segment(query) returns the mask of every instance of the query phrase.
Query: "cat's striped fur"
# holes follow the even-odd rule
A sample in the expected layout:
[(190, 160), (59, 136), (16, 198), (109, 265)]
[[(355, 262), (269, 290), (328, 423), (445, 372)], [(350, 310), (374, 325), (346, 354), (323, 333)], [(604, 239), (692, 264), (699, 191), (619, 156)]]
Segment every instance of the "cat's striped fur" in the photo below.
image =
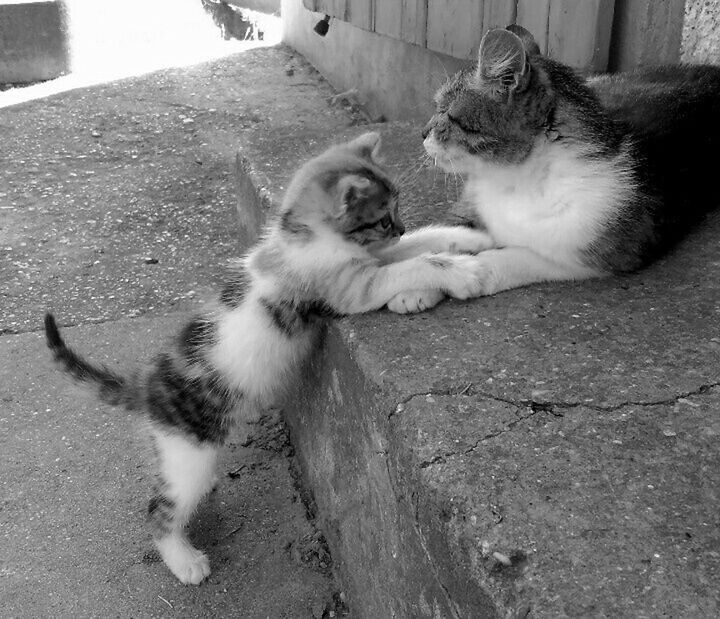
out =
[(159, 484), (148, 510), (156, 545), (169, 569), (184, 583), (200, 583), (210, 572), (208, 558), (187, 541), (184, 528), (193, 511), (214, 483), (217, 452), (235, 421), (256, 418), (264, 409), (280, 405), (296, 371), (316, 343), (318, 332), (329, 318), (381, 308), (407, 288), (420, 288), (465, 299), (478, 293), (479, 278), (470, 256), (448, 253), (480, 251), (485, 235), (466, 229), (428, 228), (397, 241), (404, 230), (398, 217), (397, 190), (376, 159), (380, 136), (369, 132), (310, 161), (296, 173), (286, 193), (279, 216), (249, 255), (236, 267), (221, 292), (214, 308), (188, 322), (170, 347), (157, 357), (148, 371), (127, 376), (87, 362), (65, 345), (52, 314), (45, 318), (47, 341), (57, 361), (76, 379), (95, 386), (104, 402), (144, 411), (150, 426), (159, 461)]

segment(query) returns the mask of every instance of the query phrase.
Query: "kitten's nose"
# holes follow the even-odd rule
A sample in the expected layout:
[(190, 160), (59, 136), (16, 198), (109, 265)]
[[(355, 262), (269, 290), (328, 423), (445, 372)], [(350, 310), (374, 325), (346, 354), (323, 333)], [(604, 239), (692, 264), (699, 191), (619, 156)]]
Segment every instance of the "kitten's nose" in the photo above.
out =
[(405, 231), (405, 227), (402, 222), (396, 222), (394, 228), (394, 235), (399, 237), (403, 235)]
[(434, 124), (432, 120), (425, 125), (425, 126), (422, 130), (422, 134), (423, 140), (425, 140), (431, 132), (433, 128)]

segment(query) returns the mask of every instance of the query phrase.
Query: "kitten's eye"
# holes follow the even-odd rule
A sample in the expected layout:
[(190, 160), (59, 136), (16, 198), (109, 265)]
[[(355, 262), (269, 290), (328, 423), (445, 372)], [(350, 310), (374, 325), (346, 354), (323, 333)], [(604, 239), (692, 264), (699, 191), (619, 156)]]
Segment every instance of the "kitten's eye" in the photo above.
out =
[(391, 226), (392, 222), (391, 217), (387, 214), (383, 216), (379, 222), (382, 227), (384, 228), (388, 228)]

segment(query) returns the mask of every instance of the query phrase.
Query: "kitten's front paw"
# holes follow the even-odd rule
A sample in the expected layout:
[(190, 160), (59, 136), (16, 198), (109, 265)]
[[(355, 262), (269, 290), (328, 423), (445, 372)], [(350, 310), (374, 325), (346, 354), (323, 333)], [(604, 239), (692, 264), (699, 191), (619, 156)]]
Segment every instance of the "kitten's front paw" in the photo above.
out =
[(424, 290), (418, 290), (406, 291), (397, 295), (388, 302), (387, 306), (390, 311), (401, 314), (421, 312), (431, 308), (438, 304), (446, 295), (440, 290), (428, 289)]
[(202, 552), (193, 547), (187, 540), (170, 535), (155, 542), (163, 560), (172, 573), (176, 576), (181, 583), (197, 585), (207, 578), (211, 572), (208, 557)]

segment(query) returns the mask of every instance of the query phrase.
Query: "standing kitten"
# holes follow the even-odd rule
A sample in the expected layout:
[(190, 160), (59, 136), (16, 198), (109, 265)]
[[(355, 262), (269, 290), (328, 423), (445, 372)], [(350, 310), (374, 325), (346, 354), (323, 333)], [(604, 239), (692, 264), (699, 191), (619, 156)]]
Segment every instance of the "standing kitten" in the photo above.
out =
[[(475, 221), (486, 231), (486, 250), (476, 258), (484, 272), (482, 293), (487, 295), (541, 281), (578, 279), (633, 271), (644, 266), (666, 251), (719, 202), (713, 185), (717, 153), (720, 146), (720, 67), (702, 66), (663, 67), (584, 80), (568, 67), (543, 56), (529, 32), (517, 26), (489, 31), (482, 40), (477, 67), (456, 74), (436, 95), (436, 112), (424, 130), (424, 148), (445, 171), (465, 176), (463, 200)], [(404, 294), (393, 302), (411, 304), (417, 294)]]
[(301, 167), (290, 184), (278, 218), (223, 289), (215, 309), (190, 321), (167, 352), (158, 355), (149, 371), (126, 376), (87, 362), (66, 346), (51, 313), (45, 319), (47, 342), (59, 364), (76, 379), (96, 386), (103, 401), (145, 412), (159, 460), (159, 485), (148, 509), (155, 542), (164, 562), (182, 583), (197, 584), (211, 573), (206, 555), (192, 546), (185, 535), (185, 525), (214, 480), (217, 453), (234, 421), (255, 418), (258, 412), (281, 403), (296, 370), (309, 353), (326, 318), (378, 309), (406, 288), (439, 290), (462, 299), (480, 293), (479, 278), (471, 256), (442, 253), (419, 255), (429, 247), (438, 250), (477, 251), (479, 234), (471, 230), (426, 229), (393, 244), (405, 230), (398, 218), (397, 191), (375, 159), (379, 145), (379, 134), (368, 133), (346, 144), (335, 147)]

